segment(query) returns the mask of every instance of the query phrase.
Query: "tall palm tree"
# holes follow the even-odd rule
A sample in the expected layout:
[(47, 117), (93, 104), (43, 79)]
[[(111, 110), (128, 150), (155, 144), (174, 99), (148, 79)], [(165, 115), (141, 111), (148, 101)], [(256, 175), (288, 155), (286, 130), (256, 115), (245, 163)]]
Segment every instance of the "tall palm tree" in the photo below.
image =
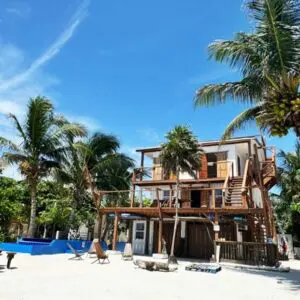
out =
[(174, 255), (174, 250), (176, 233), (178, 221), (178, 208), (179, 204), (178, 201), (179, 197), (180, 177), (180, 172), (188, 172), (192, 176), (196, 178), (197, 174), (197, 170), (200, 170), (201, 166), (201, 156), (203, 152), (199, 146), (199, 144), (196, 138), (188, 127), (179, 125), (177, 125), (171, 131), (167, 133), (166, 138), (167, 141), (162, 145), (162, 150), (160, 155), (160, 159), (164, 173), (168, 176), (171, 173), (176, 175), (176, 186), (175, 209), (175, 215), (174, 228), (172, 240), (171, 251), (169, 259), (170, 262), (177, 263), (177, 261)]
[(294, 129), (296, 135), (300, 138), (300, 37), (300, 11), (299, 0), (247, 0), (246, 7), (249, 11), (250, 16), (254, 21), (255, 27), (253, 33), (236, 33), (234, 40), (218, 40), (209, 45), (209, 56), (219, 62), (227, 62), (231, 68), (240, 70), (242, 78), (238, 81), (219, 84), (209, 84), (199, 89), (196, 94), (194, 103), (196, 107), (205, 106), (211, 106), (231, 100), (235, 102), (250, 104), (250, 107), (236, 116), (223, 132), (223, 139), (228, 138), (238, 129), (242, 128), (252, 121), (256, 121), (257, 125), (273, 136), (281, 136), (286, 135), (289, 129)]
[(131, 176), (130, 171), (134, 166), (133, 160), (127, 156), (117, 152), (120, 146), (118, 139), (115, 136), (97, 132), (87, 140), (78, 141), (70, 140), (70, 151), (67, 160), (62, 164), (62, 168), (58, 169), (56, 173), (57, 178), (70, 186), (73, 194), (73, 212), (91, 197), (87, 190), (91, 189), (91, 195), (99, 217), (100, 199), (99, 190), (113, 191), (129, 189)]
[(279, 194), (271, 194), (271, 198), (274, 209), (276, 216), (277, 224), (281, 233), (291, 233), (299, 239), (300, 239), (300, 230), (299, 232), (300, 224), (300, 145), (299, 140), (295, 146), (295, 152), (288, 152), (280, 151), (278, 155), (280, 163), (280, 167), (278, 167), (278, 182)]
[(8, 163), (17, 165), (21, 173), (25, 178), (29, 185), (31, 198), (30, 222), (28, 232), (28, 236), (34, 236), (36, 228), (36, 201), (37, 185), (41, 178), (49, 175), (49, 171), (54, 168), (57, 168), (67, 152), (67, 140), (71, 137), (79, 136), (84, 136), (86, 132), (85, 128), (78, 124), (71, 123), (61, 116), (55, 116), (53, 106), (49, 100), (43, 97), (36, 97), (29, 100), (27, 112), (23, 125), (14, 114), (9, 114), (9, 118), (12, 119), (15, 128), (21, 140), (19, 144), (0, 136), (0, 147), (5, 151), (3, 155), (4, 160)]

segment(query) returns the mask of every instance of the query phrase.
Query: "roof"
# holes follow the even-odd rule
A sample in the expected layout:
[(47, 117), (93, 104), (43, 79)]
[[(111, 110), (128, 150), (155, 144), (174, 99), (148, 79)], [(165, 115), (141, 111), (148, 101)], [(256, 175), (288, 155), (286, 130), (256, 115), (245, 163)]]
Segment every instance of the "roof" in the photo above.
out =
[[(252, 136), (237, 137), (225, 140), (222, 144), (232, 144), (248, 142), (252, 140), (254, 140), (260, 145), (262, 144), (257, 140), (257, 136), (254, 135)], [(153, 147), (149, 147), (137, 149), (136, 152), (153, 152), (161, 150), (161, 146), (155, 146)], [(202, 146), (211, 146), (218, 145), (222, 142), (219, 140), (213, 140), (209, 141), (199, 141), (199, 145)]]

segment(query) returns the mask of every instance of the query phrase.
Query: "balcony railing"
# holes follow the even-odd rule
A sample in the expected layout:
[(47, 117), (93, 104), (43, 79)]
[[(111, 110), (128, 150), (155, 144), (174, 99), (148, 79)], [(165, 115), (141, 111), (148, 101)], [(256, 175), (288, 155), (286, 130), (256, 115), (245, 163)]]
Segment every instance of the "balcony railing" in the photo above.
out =
[[(179, 194), (179, 208), (203, 208), (207, 209), (222, 208), (248, 208), (248, 202), (245, 201), (242, 194), (241, 195), (240, 201), (236, 201), (233, 203), (224, 201), (222, 193), (224, 189), (223, 187), (201, 188), (193, 188), (181, 187)], [(175, 208), (176, 193), (175, 189), (171, 189), (167, 190), (153, 187), (154, 188), (148, 188), (143, 192), (146, 192), (148, 196), (147, 199), (147, 207), (164, 207)], [(143, 207), (144, 205), (143, 197), (140, 191), (135, 191), (135, 196), (130, 198), (134, 200), (131, 202), (131, 207), (137, 207), (135, 206)], [(191, 199), (192, 191), (199, 191), (199, 199)], [(162, 191), (168, 191), (168, 196), (162, 196)], [(250, 187), (244, 187), (246, 194)], [(151, 198), (151, 202), (149, 204), (149, 197)]]

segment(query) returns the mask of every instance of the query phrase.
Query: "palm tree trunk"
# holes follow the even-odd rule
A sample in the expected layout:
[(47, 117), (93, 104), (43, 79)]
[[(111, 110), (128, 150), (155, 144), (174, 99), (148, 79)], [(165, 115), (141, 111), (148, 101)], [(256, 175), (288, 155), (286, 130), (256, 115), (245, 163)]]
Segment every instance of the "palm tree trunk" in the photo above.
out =
[(36, 198), (37, 184), (36, 182), (32, 182), (30, 185), (31, 201), (30, 221), (30, 222), (27, 234), (28, 237), (34, 237), (36, 230)]
[(179, 169), (177, 166), (176, 177), (176, 188), (175, 207), (175, 217), (173, 234), (171, 248), (169, 262), (173, 263), (177, 263), (177, 261), (174, 255), (174, 251), (176, 235), (178, 222), (178, 211), (179, 187)]

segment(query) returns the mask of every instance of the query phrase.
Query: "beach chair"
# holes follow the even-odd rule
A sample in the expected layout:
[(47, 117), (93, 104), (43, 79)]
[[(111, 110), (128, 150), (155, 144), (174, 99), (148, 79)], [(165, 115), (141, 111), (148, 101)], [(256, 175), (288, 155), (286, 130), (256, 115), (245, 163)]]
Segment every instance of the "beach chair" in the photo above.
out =
[(86, 254), (86, 257), (93, 255), (96, 255), (95, 244), (95, 243), (99, 243), (99, 239), (97, 238), (93, 240), (89, 249)]
[(80, 253), (76, 250), (74, 249), (70, 243), (67, 243), (67, 245), (72, 252), (75, 256), (68, 259), (71, 260), (75, 259), (82, 260), (83, 260), (82, 255), (83, 257), (84, 253)]
[(122, 254), (122, 259), (125, 260), (133, 260), (133, 255), (131, 243), (126, 243), (124, 250), (124, 252)]
[[(108, 256), (103, 250), (98, 242), (96, 243), (94, 243), (96, 253), (97, 257), (97, 259), (96, 260), (92, 262), (92, 264), (98, 261), (99, 263), (104, 263), (106, 259), (108, 262), (109, 263), (110, 262)], [(102, 262), (101, 261), (102, 259)]]

